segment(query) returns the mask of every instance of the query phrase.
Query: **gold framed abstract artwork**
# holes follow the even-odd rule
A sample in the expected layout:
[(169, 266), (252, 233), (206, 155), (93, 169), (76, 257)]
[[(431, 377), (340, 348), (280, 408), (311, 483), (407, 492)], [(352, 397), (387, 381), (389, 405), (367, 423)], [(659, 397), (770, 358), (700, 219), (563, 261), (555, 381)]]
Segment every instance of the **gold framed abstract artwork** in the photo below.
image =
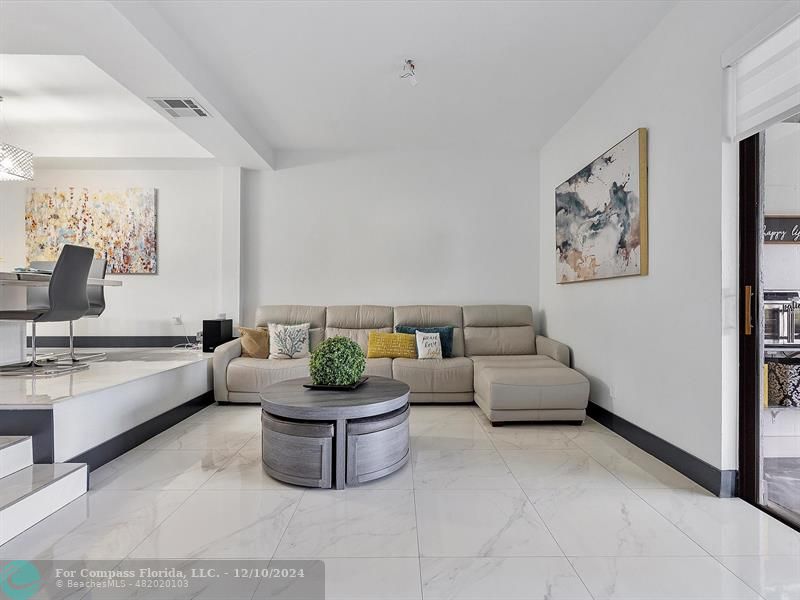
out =
[(92, 247), (96, 258), (107, 258), (107, 272), (113, 274), (157, 274), (156, 190), (152, 188), (132, 188), (113, 190), (90, 190), (86, 188), (71, 187), (65, 188), (31, 189), (27, 198), (25, 212), (27, 261), (55, 261), (64, 243)]
[(648, 274), (648, 215), (647, 194), (648, 172), (647, 149), (647, 129), (641, 128), (631, 134), (558, 186), (555, 191), (556, 225), (556, 264), (557, 284)]

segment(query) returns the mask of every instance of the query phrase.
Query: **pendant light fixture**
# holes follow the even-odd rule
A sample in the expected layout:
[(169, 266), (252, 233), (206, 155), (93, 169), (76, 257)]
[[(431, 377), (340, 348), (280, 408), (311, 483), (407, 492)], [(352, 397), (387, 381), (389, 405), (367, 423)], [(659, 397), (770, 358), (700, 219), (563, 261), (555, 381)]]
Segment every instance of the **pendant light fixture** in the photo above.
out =
[[(34, 175), (33, 168), (33, 154), (20, 148), (4, 142), (2, 138), (2, 131), (0, 131), (0, 181), (18, 181), (33, 180)], [(1, 104), (4, 99), (0, 95), (0, 110), (2, 110)], [(2, 123), (5, 124), (5, 118), (3, 113)]]

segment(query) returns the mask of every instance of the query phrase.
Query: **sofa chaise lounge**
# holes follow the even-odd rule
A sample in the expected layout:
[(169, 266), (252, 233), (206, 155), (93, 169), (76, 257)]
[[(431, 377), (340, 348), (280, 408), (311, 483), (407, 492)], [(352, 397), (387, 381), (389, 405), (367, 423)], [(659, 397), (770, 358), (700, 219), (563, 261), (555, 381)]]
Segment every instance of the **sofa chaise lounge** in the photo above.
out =
[[(363, 305), (341, 306), (268, 305), (257, 308), (255, 326), (266, 327), (270, 323), (293, 324), (310, 323), (311, 350), (325, 338), (340, 335), (354, 340), (366, 351), (370, 331), (392, 332), (396, 326), (405, 325), (422, 327), (450, 325), (454, 328), (453, 357), (437, 360), (390, 358), (367, 359), (366, 374), (393, 378), (407, 383), (411, 390), (410, 401), (420, 403), (477, 403), (493, 424), (514, 421), (584, 421), (589, 394), (589, 382), (582, 374), (570, 368), (570, 350), (565, 345), (535, 333), (531, 306), (521, 305), (483, 305), (461, 306), (443, 305), (383, 306)], [(269, 385), (283, 380), (308, 376), (309, 358), (275, 360), (241, 357), (241, 344), (237, 338), (216, 348), (213, 358), (215, 400), (222, 403), (258, 403), (260, 391)]]

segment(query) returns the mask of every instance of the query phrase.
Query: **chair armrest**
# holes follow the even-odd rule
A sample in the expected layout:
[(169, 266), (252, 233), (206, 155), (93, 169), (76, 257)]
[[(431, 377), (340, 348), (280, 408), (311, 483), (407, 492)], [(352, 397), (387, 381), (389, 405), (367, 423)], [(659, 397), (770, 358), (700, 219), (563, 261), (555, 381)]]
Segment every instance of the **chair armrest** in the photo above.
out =
[(568, 367), (571, 367), (570, 354), (570, 350), (568, 346), (555, 340), (542, 336), (536, 336), (536, 346), (537, 354), (548, 356)]
[(215, 348), (212, 359), (214, 388), (214, 394), (216, 402), (228, 402), (227, 376), (227, 369), (229, 364), (233, 359), (241, 356), (241, 342), (238, 337)]

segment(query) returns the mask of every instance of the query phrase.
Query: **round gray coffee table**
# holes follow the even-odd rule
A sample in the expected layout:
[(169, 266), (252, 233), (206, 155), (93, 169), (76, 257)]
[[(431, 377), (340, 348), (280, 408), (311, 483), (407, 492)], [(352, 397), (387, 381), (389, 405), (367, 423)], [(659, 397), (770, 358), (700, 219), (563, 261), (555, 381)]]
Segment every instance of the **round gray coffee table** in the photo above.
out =
[(407, 384), (392, 379), (370, 376), (367, 382), (354, 391), (308, 389), (302, 386), (311, 382), (310, 378), (288, 380), (270, 386), (261, 393), (262, 415), (262, 460), (265, 471), (278, 480), (303, 486), (341, 489), (385, 476), (401, 468), (409, 460), (409, 388)]

